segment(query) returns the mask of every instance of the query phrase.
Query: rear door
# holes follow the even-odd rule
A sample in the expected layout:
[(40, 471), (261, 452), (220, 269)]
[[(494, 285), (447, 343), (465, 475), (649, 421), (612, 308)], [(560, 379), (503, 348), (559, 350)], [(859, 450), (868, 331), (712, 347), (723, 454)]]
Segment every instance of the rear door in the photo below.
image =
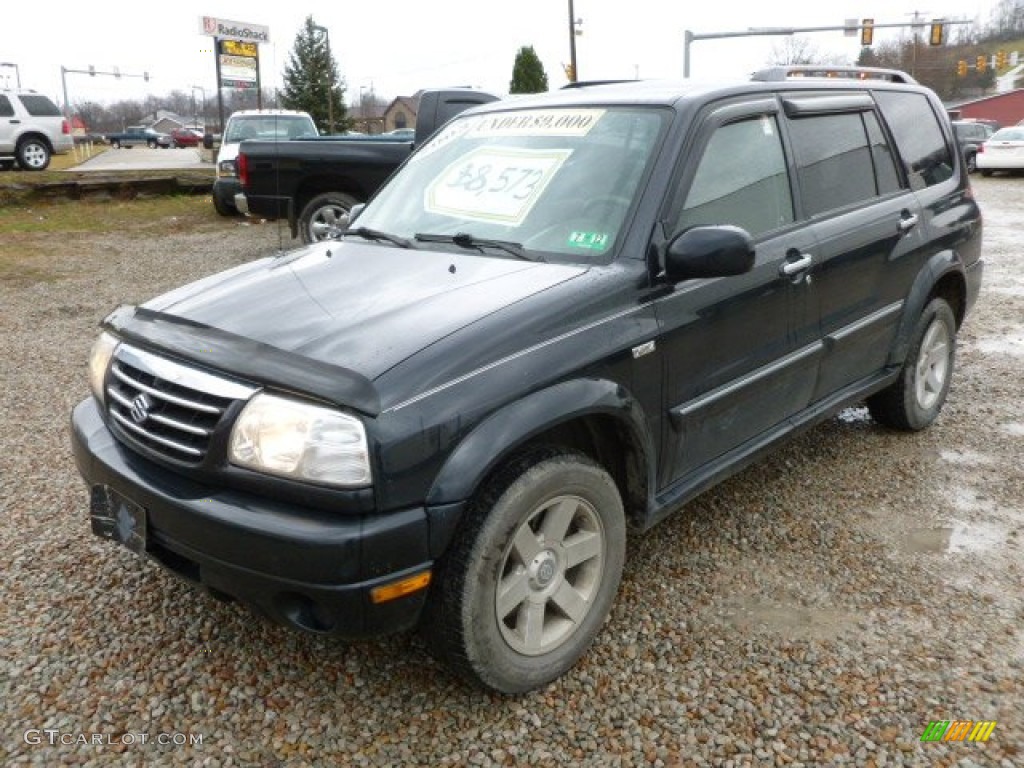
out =
[(880, 373), (885, 364), (899, 324), (906, 288), (900, 284), (914, 269), (914, 256), (924, 243), (921, 207), (910, 187), (900, 179), (894, 154), (880, 124), (874, 102), (867, 92), (800, 94), (783, 97), (787, 131), (795, 157), (799, 215), (810, 222), (817, 244), (817, 254), (806, 284), (817, 309), (819, 334), (824, 344), (812, 402), (826, 401)]
[(732, 453), (748, 450), (786, 426), (788, 418), (808, 405), (817, 365), (815, 338), (800, 339), (797, 328), (817, 330), (803, 275), (813, 260), (814, 243), (811, 231), (796, 224), (789, 173), (780, 130), (780, 108), (775, 98), (763, 98), (722, 107), (705, 115), (692, 147), (684, 149), (677, 192), (664, 221), (668, 237), (696, 226), (731, 224), (747, 230), (756, 242), (756, 261), (752, 272), (734, 277), (689, 280), (676, 285), (673, 292), (656, 302), (663, 351), (667, 425), (663, 431), (660, 488), (678, 483), (690, 485)]

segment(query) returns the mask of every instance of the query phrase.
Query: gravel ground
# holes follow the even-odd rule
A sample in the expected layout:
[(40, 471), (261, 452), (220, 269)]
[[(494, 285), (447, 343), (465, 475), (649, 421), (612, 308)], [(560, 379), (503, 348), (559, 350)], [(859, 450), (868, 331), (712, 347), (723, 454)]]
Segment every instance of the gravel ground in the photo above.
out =
[[(938, 425), (920, 435), (898, 435), (877, 427), (862, 409), (849, 409), (708, 494), (631, 545), (619, 600), (595, 647), (570, 674), (538, 693), (509, 699), (468, 690), (437, 666), (412, 636), (348, 645), (268, 625), (237, 605), (221, 604), (89, 532), (87, 494), (70, 455), (67, 421), (71, 406), (87, 394), (84, 363), (100, 317), (118, 303), (132, 302), (277, 248), (275, 228), (215, 220), (185, 227), (164, 220), (130, 233), (0, 237), (0, 265), (21, 247), (46, 248), (13, 271), (0, 272), (0, 501), (3, 566), (0, 596), (0, 762), (6, 765), (557, 765), (630, 766), (859, 765), (1018, 766), (1024, 764), (1024, 661), (1022, 547), (1024, 533), (1024, 266), (1024, 178), (976, 179), (974, 188), (986, 214), (986, 279), (981, 301), (963, 330), (954, 390)], [(998, 720), (988, 743), (921, 743), (930, 720)]]

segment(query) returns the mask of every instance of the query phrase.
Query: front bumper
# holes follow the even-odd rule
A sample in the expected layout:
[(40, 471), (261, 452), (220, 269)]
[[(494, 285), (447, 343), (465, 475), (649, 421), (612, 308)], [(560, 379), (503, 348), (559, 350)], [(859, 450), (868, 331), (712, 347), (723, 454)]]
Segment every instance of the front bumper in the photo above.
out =
[(90, 397), (75, 408), (72, 415), (72, 442), (77, 467), (92, 490), (94, 531), (99, 533), (114, 511), (104, 509), (104, 499), (119, 496), (144, 510), (145, 538), (138, 548), (166, 568), (220, 596), (241, 600), (275, 621), (308, 631), (354, 638), (384, 634), (408, 628), (417, 623), (426, 595), (426, 589), (388, 602), (374, 603), (370, 598), (371, 590), (431, 568), (429, 525), (425, 509), (417, 508), (384, 514), (351, 516), (298, 506), (232, 489), (205, 485), (161, 467), (124, 448), (105, 427), (97, 403)]

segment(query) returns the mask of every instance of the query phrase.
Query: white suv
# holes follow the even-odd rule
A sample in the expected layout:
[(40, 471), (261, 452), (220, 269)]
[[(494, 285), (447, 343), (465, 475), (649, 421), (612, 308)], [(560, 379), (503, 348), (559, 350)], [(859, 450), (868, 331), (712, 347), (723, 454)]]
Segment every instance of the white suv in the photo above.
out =
[(0, 168), (9, 165), (15, 160), (25, 171), (42, 171), (48, 166), (52, 155), (67, 152), (73, 147), (73, 141), (69, 124), (55, 104), (47, 97), (30, 90), (1, 90), (0, 95)]

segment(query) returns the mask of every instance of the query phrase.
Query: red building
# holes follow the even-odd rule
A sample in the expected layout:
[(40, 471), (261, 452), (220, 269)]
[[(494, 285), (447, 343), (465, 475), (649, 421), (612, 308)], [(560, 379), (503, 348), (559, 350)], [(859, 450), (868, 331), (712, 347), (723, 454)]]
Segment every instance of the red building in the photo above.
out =
[(966, 118), (995, 120), (1000, 126), (1008, 126), (1016, 124), (1024, 119), (1024, 88), (1015, 90), (961, 103), (948, 107), (948, 112), (953, 119), (962, 119)]

